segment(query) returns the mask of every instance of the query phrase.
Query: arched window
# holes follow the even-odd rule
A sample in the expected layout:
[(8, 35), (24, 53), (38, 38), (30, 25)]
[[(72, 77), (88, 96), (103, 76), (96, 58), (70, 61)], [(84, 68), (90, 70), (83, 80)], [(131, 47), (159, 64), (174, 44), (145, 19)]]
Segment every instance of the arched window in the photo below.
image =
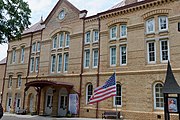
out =
[(93, 93), (93, 86), (90, 82), (86, 87), (86, 103), (88, 103), (90, 98)]
[(116, 85), (116, 94), (117, 94), (114, 98), (114, 106), (116, 106), (116, 105), (120, 107), (122, 104), (122, 92), (121, 85), (122, 84), (118, 83)]
[(154, 108), (157, 109), (163, 109), (164, 107), (164, 100), (162, 90), (163, 84), (159, 82), (157, 83), (155, 83), (154, 86)]

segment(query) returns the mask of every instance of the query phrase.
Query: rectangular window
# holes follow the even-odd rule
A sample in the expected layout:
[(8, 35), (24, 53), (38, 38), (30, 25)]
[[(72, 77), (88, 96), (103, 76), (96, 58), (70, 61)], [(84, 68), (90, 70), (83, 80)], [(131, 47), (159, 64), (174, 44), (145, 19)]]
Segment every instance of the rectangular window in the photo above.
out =
[(90, 61), (90, 50), (88, 49), (89, 50), (85, 50), (85, 54), (84, 58), (85, 56), (84, 63), (84, 67), (87, 68), (89, 67)]
[(167, 16), (159, 16), (159, 31), (164, 31), (168, 30), (168, 20)]
[(24, 63), (24, 47), (22, 47), (21, 50), (21, 63)]
[(56, 57), (57, 56), (53, 55), (51, 57), (51, 72), (53, 73), (55, 70), (56, 61)]
[(127, 56), (126, 51), (127, 53), (126, 46), (120, 46), (120, 65), (126, 65), (127, 63)]
[(166, 40), (161, 40), (160, 43), (161, 57), (161, 62), (165, 62), (164, 61), (166, 62), (169, 58), (169, 54), (168, 41)]
[(11, 88), (12, 86), (12, 76), (9, 76), (8, 84), (8, 88)]
[(33, 72), (34, 70), (34, 58), (31, 58), (30, 65), (30, 71)]
[(35, 68), (36, 72), (38, 72), (39, 66), (39, 57), (36, 57), (36, 67)]
[(69, 47), (70, 40), (70, 36), (69, 33), (66, 33), (66, 38), (65, 47)]
[(22, 83), (21, 75), (18, 75), (17, 87), (20, 88)]
[(52, 48), (55, 49), (57, 46), (57, 37), (56, 35), (53, 39), (53, 44)]
[(150, 33), (154, 33), (155, 31), (155, 25), (154, 18), (152, 18), (146, 21), (146, 30), (147, 34)]
[(125, 25), (121, 25), (120, 28), (120, 38), (128, 37), (127, 36), (127, 26)]
[(69, 69), (68, 68), (69, 55), (68, 53), (65, 53), (64, 56), (64, 70), (65, 72)]
[(116, 64), (116, 47), (111, 47), (110, 50), (110, 64), (111, 66), (115, 66)]
[(37, 52), (40, 52), (40, 42), (37, 42)]
[(62, 54), (58, 54), (58, 66), (57, 70), (59, 73), (62, 69)]
[(90, 31), (89, 31), (85, 33), (85, 44), (91, 43), (90, 42)]
[(115, 26), (111, 28), (110, 31), (110, 39), (112, 40), (116, 39), (117, 33), (117, 27)]
[(16, 61), (16, 51), (17, 50), (13, 49), (12, 54), (12, 63), (15, 63)]
[(59, 38), (59, 48), (62, 48), (64, 39), (64, 34), (62, 33), (60, 33)]
[(93, 67), (96, 68), (98, 67), (98, 49), (94, 49), (93, 52)]
[(94, 32), (93, 30), (93, 42), (98, 42), (99, 38), (99, 33), (96, 29)]
[(32, 46), (32, 53), (36, 52), (36, 43), (33, 43)]
[(156, 55), (155, 42), (148, 42), (147, 44), (148, 58), (148, 63), (155, 63), (156, 61)]

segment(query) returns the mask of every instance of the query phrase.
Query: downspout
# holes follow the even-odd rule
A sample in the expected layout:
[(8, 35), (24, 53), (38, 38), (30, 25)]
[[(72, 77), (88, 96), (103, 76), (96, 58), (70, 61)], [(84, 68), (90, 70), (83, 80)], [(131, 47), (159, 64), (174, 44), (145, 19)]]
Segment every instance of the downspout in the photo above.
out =
[[(98, 15), (98, 22), (99, 36), (99, 40), (98, 44), (99, 42), (98, 46), (98, 50), (99, 48), (98, 53), (98, 62), (97, 75), (97, 88), (99, 85), (99, 80), (100, 66), (100, 34), (101, 28), (100, 30), (101, 26), (100, 19)], [(97, 101), (96, 108), (96, 118), (98, 118), (99, 108), (99, 104)]]
[[(26, 84), (28, 81), (29, 72), (30, 64), (31, 55), (32, 45), (33, 33), (31, 33), (31, 37), (30, 46), (29, 55), (28, 66), (26, 80)], [(24, 89), (23, 103), (23, 110), (25, 106), (25, 100), (26, 92), (25, 94), (26, 91), (25, 90), (26, 86)]]
[(10, 47), (9, 46), (11, 45), (8, 44), (7, 56), (6, 61), (5, 70), (3, 80), (2, 93), (1, 99), (1, 103), (2, 103), (4, 92), (5, 81), (6, 75), (7, 65), (9, 53), (9, 51), (8, 51)]
[(81, 55), (82, 53), (81, 62), (81, 67), (80, 80), (80, 84), (79, 97), (79, 111), (78, 115), (80, 115), (80, 107), (81, 103), (80, 105), (81, 101), (81, 97), (82, 87), (82, 78), (83, 70), (84, 56), (84, 40), (85, 26), (85, 17), (82, 18), (83, 22), (83, 29), (82, 42), (82, 51)]

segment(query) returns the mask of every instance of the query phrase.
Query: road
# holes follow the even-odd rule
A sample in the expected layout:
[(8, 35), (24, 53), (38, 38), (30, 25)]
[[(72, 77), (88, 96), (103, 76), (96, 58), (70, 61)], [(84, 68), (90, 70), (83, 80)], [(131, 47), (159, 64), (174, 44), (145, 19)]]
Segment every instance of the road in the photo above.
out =
[(2, 119), (0, 120), (102, 120), (100, 119), (85, 118), (62, 118), (48, 117), (39, 116), (35, 115), (36, 116), (26, 115), (19, 115), (13, 114), (5, 113)]

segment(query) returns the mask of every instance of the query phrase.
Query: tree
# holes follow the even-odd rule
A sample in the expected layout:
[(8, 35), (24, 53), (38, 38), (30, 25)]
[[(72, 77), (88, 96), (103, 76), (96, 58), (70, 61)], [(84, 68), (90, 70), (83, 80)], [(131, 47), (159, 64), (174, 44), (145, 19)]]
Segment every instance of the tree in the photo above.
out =
[(18, 39), (21, 37), (21, 33), (22, 33), (24, 29), (29, 28), (27, 27), (31, 24), (29, 20), (31, 13), (31, 11), (28, 4), (22, 0), (0, 0), (0, 44), (8, 42), (9, 40), (13, 40)]

